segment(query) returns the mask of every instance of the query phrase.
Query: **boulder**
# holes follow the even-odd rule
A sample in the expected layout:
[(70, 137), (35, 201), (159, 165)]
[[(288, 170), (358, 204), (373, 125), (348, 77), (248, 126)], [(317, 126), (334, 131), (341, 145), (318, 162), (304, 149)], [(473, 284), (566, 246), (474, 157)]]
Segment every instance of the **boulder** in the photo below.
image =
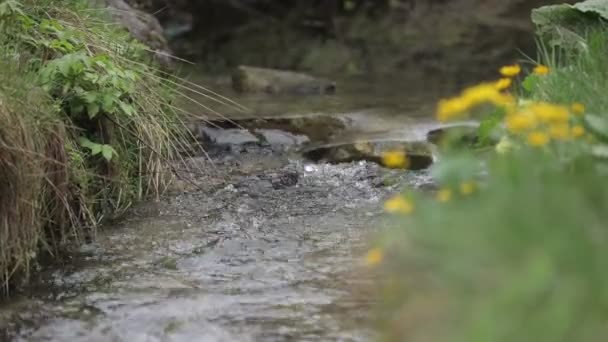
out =
[(158, 20), (151, 14), (139, 10), (131, 6), (124, 0), (105, 0), (105, 4), (107, 5), (110, 12), (115, 20), (129, 31), (134, 38), (147, 45), (151, 50), (155, 52), (155, 56), (159, 63), (165, 67), (169, 67), (172, 65), (170, 57), (172, 54), (164, 35), (164, 31)]
[(290, 71), (262, 68), (247, 66), (239, 66), (232, 75), (232, 86), (237, 92), (244, 93), (258, 93), (277, 94), (300, 95), (314, 95), (333, 94), (336, 90), (336, 86), (335, 82), (329, 80), (318, 78), (302, 73)]

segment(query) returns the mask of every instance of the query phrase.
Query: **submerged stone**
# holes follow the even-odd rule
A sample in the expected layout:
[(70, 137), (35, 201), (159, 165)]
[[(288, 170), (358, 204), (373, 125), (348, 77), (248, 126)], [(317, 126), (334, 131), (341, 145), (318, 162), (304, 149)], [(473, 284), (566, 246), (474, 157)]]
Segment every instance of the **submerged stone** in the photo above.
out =
[(346, 119), (331, 115), (315, 114), (308, 114), (306, 115), (299, 115), (275, 117), (263, 118), (252, 118), (209, 121), (202, 126), (197, 134), (201, 137), (205, 135), (210, 130), (216, 135), (219, 129), (239, 129), (242, 131), (257, 132), (261, 135), (270, 143), (285, 144), (291, 142), (297, 145), (309, 141), (326, 141), (345, 130), (348, 123)]
[[(432, 130), (427, 133), (427, 141), (433, 144), (438, 145), (449, 143), (456, 144), (461, 146), (474, 147), (481, 143), (478, 130), (479, 125), (476, 123), (460, 123), (458, 124), (446, 125)], [(493, 137), (489, 137), (485, 143), (493, 144), (497, 143)]]
[(423, 142), (390, 140), (362, 140), (350, 142), (341, 142), (313, 145), (305, 148), (301, 151), (305, 157), (314, 161), (323, 161), (331, 163), (344, 163), (356, 161), (370, 161), (383, 165), (383, 158), (384, 154), (390, 151), (401, 151), (405, 153), (409, 162), (406, 168), (410, 170), (420, 170), (429, 168), (434, 162), (433, 148), (430, 143)]
[(244, 93), (257, 93), (278, 94), (301, 95), (313, 95), (334, 94), (336, 90), (336, 86), (335, 82), (301, 73), (291, 71), (245, 66), (239, 66), (232, 75), (232, 86), (237, 92)]

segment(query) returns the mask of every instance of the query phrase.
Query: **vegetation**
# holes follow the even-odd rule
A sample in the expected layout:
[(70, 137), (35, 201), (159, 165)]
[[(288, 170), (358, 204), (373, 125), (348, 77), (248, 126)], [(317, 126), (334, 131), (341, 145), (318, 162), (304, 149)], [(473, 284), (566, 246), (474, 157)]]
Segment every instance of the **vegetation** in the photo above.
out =
[[(434, 195), (406, 193), (387, 201), (386, 210), (395, 213), (395, 227), (380, 238), (377, 246), (368, 253), (367, 261), (382, 273), (383, 306), (379, 317), (386, 340), (481, 341), (604, 341), (608, 335), (605, 323), (608, 313), (608, 278), (605, 273), (608, 242), (608, 188), (605, 183), (608, 134), (608, 31), (604, 22), (608, 9), (604, 3), (591, 0), (574, 5), (553, 6), (535, 11), (534, 18), (539, 26), (540, 56), (536, 62), (506, 66), (499, 70), (503, 79), (466, 89), (459, 96), (439, 102), (438, 115), (439, 120), (455, 120), (470, 116), (481, 118), (480, 136), (498, 136), (501, 140), (493, 152), (482, 155), (454, 147), (449, 138), (444, 143), (442, 161), (432, 170), (442, 188)], [(403, 161), (391, 154), (390, 159), (395, 165)], [(522, 79), (524, 69), (531, 71)]]
[(168, 163), (176, 159), (186, 140), (177, 112), (169, 100), (182, 86), (156, 68), (147, 47), (133, 40), (126, 31), (113, 24), (103, 10), (88, 7), (90, 2), (74, 0), (8, 0), (0, 2), (0, 191), (0, 284), (5, 291), (9, 289), (9, 279), (16, 274), (27, 276), (32, 263), (39, 254), (56, 256), (68, 245), (90, 237), (96, 225), (104, 218), (121, 212), (135, 200), (160, 193), (169, 179)]

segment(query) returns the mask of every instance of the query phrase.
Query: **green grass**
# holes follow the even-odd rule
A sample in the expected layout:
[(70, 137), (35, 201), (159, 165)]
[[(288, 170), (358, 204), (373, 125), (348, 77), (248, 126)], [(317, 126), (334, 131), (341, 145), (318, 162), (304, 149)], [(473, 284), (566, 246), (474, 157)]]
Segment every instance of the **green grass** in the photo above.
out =
[[(26, 279), (32, 263), (41, 257), (57, 256), (71, 244), (82, 242), (86, 236), (92, 236), (99, 222), (123, 212), (135, 201), (160, 195), (173, 176), (172, 165), (180, 161), (189, 144), (190, 136), (183, 123), (189, 116), (174, 105), (173, 101), (189, 92), (199, 93), (211, 101), (223, 103), (228, 101), (196, 85), (188, 84), (158, 68), (150, 50), (115, 23), (104, 9), (91, 7), (90, 2), (82, 0), (7, 0), (0, 3), (0, 193), (0, 286), (6, 293), (14, 276)], [(202, 114), (210, 109), (203, 103), (196, 102)]]
[(540, 62), (551, 67), (551, 73), (537, 79), (530, 92), (520, 91), (526, 99), (567, 105), (581, 101), (587, 108), (586, 116), (596, 118), (586, 126), (594, 138), (537, 148), (524, 145), (510, 153), (487, 155), (487, 175), (478, 178), (476, 159), (467, 152), (450, 150), (434, 171), (441, 183), (456, 190), (458, 182), (468, 179), (477, 179), (480, 187), (473, 195), (454, 195), (448, 203), (438, 203), (432, 194), (408, 194), (415, 206), (414, 214), (406, 217), (395, 217), (395, 226), (379, 238), (378, 246), (384, 250), (384, 261), (378, 270), (382, 275), (378, 283), (383, 299), (378, 316), (384, 340), (485, 342), (516, 341), (605, 341), (608, 337), (608, 276), (605, 271), (608, 263), (608, 161), (591, 155), (591, 147), (602, 143), (608, 131), (602, 122), (608, 118), (608, 31), (601, 26), (584, 33), (586, 49), (574, 52), (541, 49)]

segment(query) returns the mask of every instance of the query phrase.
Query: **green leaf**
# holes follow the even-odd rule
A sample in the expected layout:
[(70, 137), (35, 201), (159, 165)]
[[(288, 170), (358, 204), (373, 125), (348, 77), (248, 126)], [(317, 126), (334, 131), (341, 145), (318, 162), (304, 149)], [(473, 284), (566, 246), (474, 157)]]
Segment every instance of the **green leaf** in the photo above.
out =
[(549, 44), (552, 46), (557, 46), (568, 49), (586, 49), (586, 43), (583, 34), (590, 23), (592, 24), (587, 16), (570, 5), (564, 4), (559, 5), (554, 5), (544, 6), (533, 10), (531, 17), (533, 22), (536, 26), (538, 35)]
[(105, 144), (107, 145), (101, 145), (101, 152), (103, 157), (109, 162), (116, 153), (112, 146)]
[(480, 147), (492, 145), (492, 138), (497, 129), (501, 125), (503, 114), (496, 112), (490, 116), (482, 121), (481, 121), (477, 131), (478, 137), (477, 147)]
[(100, 107), (98, 103), (89, 103), (87, 106), (87, 112), (90, 119), (94, 118), (99, 113), (100, 109)]
[(133, 106), (123, 101), (119, 101), (118, 103), (121, 109), (127, 116), (131, 116), (135, 114), (135, 110)]
[(114, 104), (116, 100), (116, 98), (113, 94), (109, 93), (105, 93), (102, 97), (102, 107), (104, 111), (108, 113), (112, 113), (114, 110)]
[(539, 81), (539, 76), (534, 74), (530, 74), (523, 80), (522, 84), (521, 82), (522, 87), (526, 92), (531, 93), (535, 90), (537, 85)]
[(102, 152), (103, 148), (103, 145), (94, 143), (90, 148), (92, 155), (96, 155)]
[(599, 139), (606, 141), (608, 141), (608, 119), (602, 116), (590, 114), (586, 114), (585, 117), (584, 122), (587, 129), (595, 136)]
[(88, 138), (84, 137), (80, 137), (78, 140), (80, 145), (83, 147), (91, 149), (94, 144), (95, 146), (95, 143), (91, 142)]
[(608, 20), (608, 1), (604, 0), (587, 0), (574, 4), (572, 7), (584, 13), (594, 13), (600, 16), (603, 20)]
[(65, 77), (68, 77), (72, 68), (72, 61), (64, 59), (60, 59), (62, 60), (57, 60), (57, 68), (61, 74)]
[(88, 104), (91, 104), (96, 102), (98, 97), (98, 95), (96, 92), (88, 91), (90, 92), (85, 92), (83, 96), (82, 97), (84, 101)]

